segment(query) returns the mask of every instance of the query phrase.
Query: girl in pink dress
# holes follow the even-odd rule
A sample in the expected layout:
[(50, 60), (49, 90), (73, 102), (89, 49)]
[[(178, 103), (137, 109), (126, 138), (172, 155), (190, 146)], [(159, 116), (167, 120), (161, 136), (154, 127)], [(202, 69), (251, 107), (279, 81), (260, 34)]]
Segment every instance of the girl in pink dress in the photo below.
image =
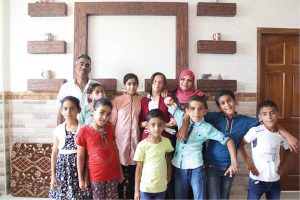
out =
[(118, 186), (119, 199), (134, 199), (134, 183), (136, 163), (133, 159), (134, 155), (137, 145), (140, 140), (139, 119), (141, 108), (141, 96), (137, 95), (138, 82), (138, 78), (135, 74), (129, 73), (124, 76), (123, 83), (124, 83), (126, 92), (122, 95), (117, 97), (113, 100), (113, 107), (111, 119), (111, 123), (115, 128), (115, 136), (116, 142), (119, 152), (121, 165), (122, 165), (125, 180)]

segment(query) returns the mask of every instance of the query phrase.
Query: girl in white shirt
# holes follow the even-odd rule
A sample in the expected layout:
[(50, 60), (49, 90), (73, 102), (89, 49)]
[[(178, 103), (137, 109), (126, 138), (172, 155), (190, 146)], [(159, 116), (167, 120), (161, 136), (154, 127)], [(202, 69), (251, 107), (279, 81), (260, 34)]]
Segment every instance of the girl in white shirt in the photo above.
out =
[(62, 100), (61, 113), (65, 120), (66, 121), (56, 127), (53, 132), (53, 145), (51, 157), (51, 181), (50, 185), (51, 189), (49, 193), (49, 198), (62, 199), (89, 199), (89, 191), (81, 191), (79, 187), (77, 169), (77, 150), (75, 141), (80, 125), (76, 117), (79, 112), (80, 114), (80, 105), (79, 100), (75, 97), (71, 96), (67, 96)]

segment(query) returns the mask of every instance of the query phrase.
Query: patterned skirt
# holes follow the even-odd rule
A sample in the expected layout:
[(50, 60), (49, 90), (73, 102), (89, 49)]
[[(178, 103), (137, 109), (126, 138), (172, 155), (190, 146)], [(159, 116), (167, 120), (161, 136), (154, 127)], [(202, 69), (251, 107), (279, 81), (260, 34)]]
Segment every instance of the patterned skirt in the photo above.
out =
[(50, 190), (49, 194), (49, 198), (60, 199), (69, 199), (67, 200), (76, 199), (92, 199), (91, 195), (91, 191), (82, 191), (79, 187), (77, 168), (77, 159), (76, 154), (58, 154), (56, 165), (56, 173), (57, 181), (58, 185), (56, 190)]
[(112, 199), (118, 199), (118, 193), (117, 189), (119, 181), (117, 180), (109, 180), (111, 181), (95, 182), (91, 181), (91, 187), (93, 195), (92, 195), (94, 200)]

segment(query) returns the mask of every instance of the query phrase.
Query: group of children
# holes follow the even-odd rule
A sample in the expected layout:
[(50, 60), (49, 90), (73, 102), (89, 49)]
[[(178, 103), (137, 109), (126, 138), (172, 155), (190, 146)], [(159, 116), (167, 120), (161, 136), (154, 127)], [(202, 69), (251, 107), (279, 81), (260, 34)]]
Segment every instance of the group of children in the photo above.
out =
[[(280, 163), (279, 154), (281, 144), (287, 149), (287, 142), (279, 133), (277, 122), (278, 116), (278, 109), (273, 101), (263, 101), (259, 107), (259, 120), (246, 116), (237, 114), (235, 107), (236, 103), (234, 94), (230, 91), (221, 91), (216, 96), (216, 103), (221, 112), (208, 112), (207, 104), (203, 92), (196, 90), (194, 85), (195, 75), (189, 70), (184, 70), (179, 74), (178, 87), (170, 96), (166, 97), (166, 77), (161, 73), (155, 73), (151, 78), (152, 88), (148, 95), (142, 98), (137, 95), (138, 77), (133, 73), (126, 74), (123, 81), (126, 92), (122, 95), (115, 98), (112, 102), (105, 97), (104, 88), (99, 84), (91, 84), (88, 92), (89, 104), (81, 110), (78, 99), (70, 96), (63, 98), (61, 112), (66, 121), (54, 130), (53, 150), (51, 158), (51, 197), (58, 199), (160, 199), (168, 198), (185, 199), (192, 197), (196, 199), (229, 199), (230, 191), (234, 175), (237, 171), (237, 165), (236, 152), (238, 147), (246, 161), (247, 166), (251, 171), (249, 185), (249, 199), (258, 199), (265, 191), (268, 198), (279, 197), (280, 193), (279, 176), (286, 166), (285, 162)], [(248, 157), (243, 147), (247, 142), (252, 144), (254, 163)], [(280, 132), (289, 139), (294, 139), (290, 134), (280, 128)], [(263, 185), (271, 181), (274, 186), (269, 190)], [(180, 129), (176, 138), (174, 129), (176, 125)], [(206, 150), (201, 147), (209, 140)], [(188, 193), (191, 187), (193, 197)], [(79, 122), (76, 118), (80, 112)]]

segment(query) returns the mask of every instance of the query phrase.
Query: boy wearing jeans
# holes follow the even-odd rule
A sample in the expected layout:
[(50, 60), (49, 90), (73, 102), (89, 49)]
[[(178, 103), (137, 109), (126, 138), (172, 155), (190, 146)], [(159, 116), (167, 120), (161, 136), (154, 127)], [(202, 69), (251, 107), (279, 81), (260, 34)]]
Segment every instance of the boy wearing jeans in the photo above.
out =
[[(269, 100), (265, 100), (260, 103), (258, 107), (259, 113), (258, 117), (262, 124), (256, 127), (251, 128), (240, 143), (239, 148), (241, 147), (241, 153), (246, 162), (247, 167), (250, 171), (250, 175), (248, 195), (248, 199), (259, 199), (265, 193), (267, 199), (280, 199), (280, 193), (281, 189), (280, 182), (280, 176), (288, 165), (287, 159), (288, 159), (290, 154), (289, 151), (285, 151), (286, 154), (283, 159), (280, 163), (280, 145), (286, 150), (288, 150), (288, 143), (278, 131), (276, 125), (278, 118), (278, 110), (277, 106), (274, 101)], [(252, 158), (254, 162), (250, 159), (244, 149), (244, 145), (247, 143), (251, 143), (252, 151)]]
[[(190, 185), (193, 191), (194, 199), (206, 199), (206, 175), (202, 155), (202, 143), (210, 139), (219, 141), (223, 144), (227, 144), (231, 158), (231, 165), (225, 173), (231, 175), (237, 171), (237, 164), (235, 148), (233, 140), (228, 137), (225, 137), (224, 134), (216, 129), (210, 124), (204, 121), (204, 116), (207, 112), (207, 104), (204, 98), (199, 96), (192, 96), (188, 101), (187, 107), (185, 110), (187, 114), (190, 118), (188, 136), (186, 141), (181, 141), (177, 140), (176, 143), (175, 153), (173, 158), (172, 163), (175, 168), (175, 199), (187, 199)], [(179, 128), (182, 124), (185, 112), (179, 109), (171, 98), (167, 97), (164, 102), (168, 107), (169, 112), (174, 116)]]

